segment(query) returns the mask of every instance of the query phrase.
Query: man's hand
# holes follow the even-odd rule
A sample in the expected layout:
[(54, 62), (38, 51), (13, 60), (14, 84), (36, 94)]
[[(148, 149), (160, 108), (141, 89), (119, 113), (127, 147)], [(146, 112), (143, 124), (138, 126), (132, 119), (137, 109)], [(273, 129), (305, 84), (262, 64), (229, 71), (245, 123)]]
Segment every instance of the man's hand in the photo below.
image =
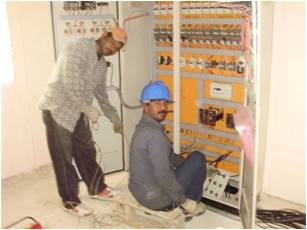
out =
[(118, 122), (113, 122), (113, 129), (115, 133), (123, 133), (123, 127), (121, 121), (116, 121)]
[(92, 122), (93, 123), (98, 123), (98, 120), (101, 115), (101, 112), (95, 107), (91, 105), (85, 104), (84, 102), (80, 108), (81, 112), (85, 113), (85, 114)]

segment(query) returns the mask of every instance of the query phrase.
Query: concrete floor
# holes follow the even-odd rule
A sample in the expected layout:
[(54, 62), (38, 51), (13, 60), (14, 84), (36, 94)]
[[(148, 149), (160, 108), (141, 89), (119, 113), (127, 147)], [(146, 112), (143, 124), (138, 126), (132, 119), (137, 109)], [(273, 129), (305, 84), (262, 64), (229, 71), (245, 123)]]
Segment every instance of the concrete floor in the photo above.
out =
[[(2, 228), (24, 217), (29, 216), (33, 217), (42, 224), (43, 228), (145, 228), (161, 228), (166, 225), (161, 225), (155, 220), (148, 219), (148, 216), (142, 216), (132, 223), (125, 223), (120, 220), (116, 214), (118, 207), (111, 202), (94, 200), (89, 198), (84, 184), (80, 183), (80, 197), (83, 203), (94, 210), (94, 215), (87, 217), (79, 217), (73, 216), (63, 211), (59, 197), (58, 198), (53, 171), (51, 165), (47, 165), (29, 173), (23, 174), (2, 180), (1, 199), (2, 204), (1, 209), (1, 226)], [(200, 228), (204, 229), (225, 228), (239, 229), (243, 227), (238, 217), (221, 215), (221, 214), (209, 209), (205, 214), (193, 218), (190, 222), (186, 222), (184, 228)], [(127, 180), (127, 172), (122, 172), (106, 176), (106, 183), (111, 186), (115, 187)], [(283, 206), (288, 207), (286, 202), (278, 202), (280, 201), (269, 202), (275, 199), (267, 197), (265, 203), (261, 205), (266, 208), (265, 204), (269, 204), (269, 207)], [(32, 221), (28, 219), (14, 226), (14, 228), (26, 228)], [(295, 209), (298, 206), (290, 206)], [(305, 208), (301, 206), (299, 210)], [(145, 223), (145, 225), (140, 225), (140, 223)]]

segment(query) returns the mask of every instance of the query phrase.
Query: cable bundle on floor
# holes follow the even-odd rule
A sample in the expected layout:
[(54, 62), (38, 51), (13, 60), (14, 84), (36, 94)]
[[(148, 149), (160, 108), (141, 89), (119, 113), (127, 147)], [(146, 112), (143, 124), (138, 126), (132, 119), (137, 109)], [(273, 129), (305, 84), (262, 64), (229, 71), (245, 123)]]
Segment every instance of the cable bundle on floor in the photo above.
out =
[(273, 210), (258, 209), (257, 212), (257, 225), (262, 228), (288, 228), (305, 229), (306, 227), (306, 214), (296, 210), (291, 209)]

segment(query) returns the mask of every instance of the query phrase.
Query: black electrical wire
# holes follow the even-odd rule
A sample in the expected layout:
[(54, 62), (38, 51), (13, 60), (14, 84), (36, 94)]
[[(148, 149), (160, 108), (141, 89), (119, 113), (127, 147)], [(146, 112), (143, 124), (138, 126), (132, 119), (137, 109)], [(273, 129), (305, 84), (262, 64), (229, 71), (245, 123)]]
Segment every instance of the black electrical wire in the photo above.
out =
[[(257, 219), (260, 220), (256, 223), (259, 227), (264, 228), (286, 228), (305, 229), (306, 227), (306, 214), (302, 212), (295, 210), (291, 209), (273, 210), (262, 209), (258, 209), (257, 212)], [(259, 225), (260, 223), (265, 225), (263, 226)]]
[(233, 175), (229, 176), (231, 177), (236, 177), (240, 175), (240, 173)]
[[(193, 142), (180, 152), (180, 154), (184, 154), (191, 151), (192, 148), (193, 150), (193, 147), (196, 143), (196, 138), (194, 134), (193, 136)], [(185, 136), (187, 136), (186, 134)]]
[(138, 109), (142, 108), (142, 105), (141, 104), (133, 106), (129, 105), (124, 101), (121, 90), (117, 87), (118, 86), (113, 85), (113, 79), (112, 81), (113, 75), (113, 64), (111, 62), (107, 62), (108, 67), (111, 67), (111, 73), (110, 77), (111, 85), (106, 88), (111, 89), (112, 89), (116, 91), (119, 97), (120, 101), (120, 102), (124, 107), (132, 110), (134, 109)]
[[(288, 227), (284, 225), (275, 223), (274, 224), (264, 221), (261, 220), (261, 222), (255, 222), (257, 223), (255, 224), (261, 228), (265, 228), (263, 229), (267, 228), (274, 229), (279, 229), (284, 228), (288, 229)], [(260, 225), (260, 223), (265, 225), (264, 226)]]
[(212, 161), (208, 161), (209, 166), (210, 165), (214, 165), (215, 168), (218, 168), (218, 164), (223, 160), (227, 158), (227, 157), (234, 152), (230, 151), (227, 153), (219, 156), (219, 157)]

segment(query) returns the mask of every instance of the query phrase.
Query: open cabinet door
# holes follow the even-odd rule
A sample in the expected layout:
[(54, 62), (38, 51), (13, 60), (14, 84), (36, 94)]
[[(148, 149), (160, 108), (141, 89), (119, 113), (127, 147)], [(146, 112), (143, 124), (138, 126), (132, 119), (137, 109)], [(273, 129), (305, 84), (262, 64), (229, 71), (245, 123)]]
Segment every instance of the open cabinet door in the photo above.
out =
[(256, 209), (258, 177), (259, 134), (261, 131), (259, 127), (260, 115), (260, 90), (259, 64), (259, 51), (258, 47), (259, 43), (259, 23), (260, 16), (259, 7), (259, 3), (253, 2), (252, 5), (252, 29), (251, 33), (252, 39), (252, 48), (253, 62), (249, 63), (247, 68), (251, 68), (247, 77), (247, 89), (248, 89), (246, 106), (234, 115), (234, 120), (236, 129), (239, 134), (241, 143), (243, 147), (244, 151), (243, 176), (242, 179), (242, 190), (240, 200), (240, 217), (244, 228), (254, 228), (256, 217)]
[[(96, 39), (101, 35), (104, 30), (108, 30), (114, 23), (113, 19), (118, 17), (117, 9), (118, 7), (116, 2), (64, 1), (54, 1), (52, 5), (53, 26), (56, 55), (58, 55), (68, 40), (79, 37), (93, 37)], [(113, 130), (113, 125), (105, 115), (99, 118), (99, 126), (97, 130), (93, 128), (93, 136), (97, 146), (97, 161), (100, 165), (105, 173), (109, 173), (124, 170), (123, 139), (122, 135), (116, 134)], [(105, 59), (113, 64), (108, 68), (107, 85), (109, 99), (112, 105), (117, 109), (119, 116), (122, 116), (122, 107), (118, 96), (115, 90), (108, 89), (108, 85), (112, 84), (118, 87), (120, 86), (119, 54), (116, 54)], [(94, 105), (99, 108), (98, 102), (94, 99)]]
[(255, 149), (255, 142), (254, 127), (251, 110), (247, 106), (238, 112), (234, 116), (234, 120), (236, 128), (240, 136), (241, 141), (244, 151), (244, 160), (243, 169), (242, 188), (240, 208), (240, 215), (242, 223), (245, 228), (253, 228), (255, 220), (256, 200), (256, 183), (257, 167)]
[(240, 217), (242, 221), (244, 228), (254, 228), (255, 218), (256, 214), (255, 197), (255, 187), (254, 174), (255, 169), (253, 166), (249, 165), (245, 161), (244, 168), (243, 185), (242, 189), (241, 198)]

